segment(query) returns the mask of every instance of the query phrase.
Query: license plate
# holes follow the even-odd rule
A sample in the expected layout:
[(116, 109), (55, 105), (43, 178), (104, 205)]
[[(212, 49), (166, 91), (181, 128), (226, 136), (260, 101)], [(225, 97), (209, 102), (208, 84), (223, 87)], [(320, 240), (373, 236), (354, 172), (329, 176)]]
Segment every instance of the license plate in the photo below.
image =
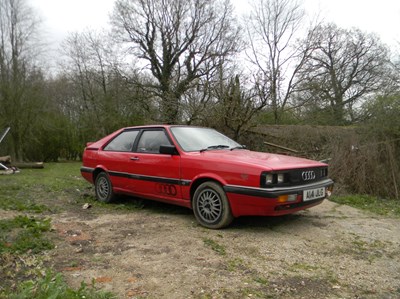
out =
[(308, 201), (325, 197), (325, 187), (321, 187), (321, 188), (312, 189), (304, 190), (303, 193), (303, 201)]

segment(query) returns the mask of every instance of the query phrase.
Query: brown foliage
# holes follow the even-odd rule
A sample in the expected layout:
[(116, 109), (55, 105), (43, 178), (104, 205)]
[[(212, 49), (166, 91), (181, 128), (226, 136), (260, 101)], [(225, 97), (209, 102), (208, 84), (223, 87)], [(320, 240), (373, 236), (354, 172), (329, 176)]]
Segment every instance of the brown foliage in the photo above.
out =
[[(400, 160), (398, 155), (400, 148), (398, 140), (379, 140), (361, 128), (355, 127), (333, 127), (311, 126), (265, 126), (254, 129), (246, 138), (246, 143), (251, 149), (299, 156), (317, 160), (323, 160), (328, 159), (330, 176), (336, 183), (336, 192), (343, 193), (348, 192), (362, 194), (366, 194), (399, 199), (400, 177)], [(276, 144), (296, 150), (298, 153), (289, 152), (282, 149), (269, 146), (263, 143), (265, 141)]]

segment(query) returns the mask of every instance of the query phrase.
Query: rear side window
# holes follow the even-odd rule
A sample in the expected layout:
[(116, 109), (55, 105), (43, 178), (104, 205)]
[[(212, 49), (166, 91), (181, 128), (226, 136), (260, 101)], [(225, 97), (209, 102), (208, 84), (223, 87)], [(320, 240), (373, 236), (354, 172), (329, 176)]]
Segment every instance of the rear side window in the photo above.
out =
[(131, 131), (125, 131), (120, 134), (113, 139), (104, 149), (106, 151), (113, 151), (128, 152), (132, 151), (132, 148), (135, 140), (138, 134), (138, 130), (133, 130)]

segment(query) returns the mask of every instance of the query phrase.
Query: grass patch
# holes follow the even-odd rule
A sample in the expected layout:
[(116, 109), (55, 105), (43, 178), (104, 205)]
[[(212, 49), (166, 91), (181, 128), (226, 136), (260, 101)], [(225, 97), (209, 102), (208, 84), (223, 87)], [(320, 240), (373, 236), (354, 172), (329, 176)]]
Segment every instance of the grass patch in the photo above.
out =
[(316, 266), (311, 265), (303, 263), (293, 263), (289, 268), (290, 271), (295, 272), (304, 271), (308, 272), (312, 272), (318, 270), (318, 267)]
[(389, 251), (389, 245), (392, 245), (388, 242), (383, 242), (379, 240), (373, 240), (373, 241), (366, 239), (362, 239), (360, 236), (354, 235), (354, 237), (349, 243), (345, 244), (338, 249), (338, 254), (342, 255), (345, 254), (351, 255), (356, 260), (364, 260), (370, 263), (374, 262), (376, 259), (380, 259), (384, 255), (394, 258), (393, 257), (398, 255), (398, 250), (394, 251)]
[[(22, 216), (17, 216), (12, 219), (6, 219), (0, 220), (0, 279), (2, 283), (0, 286), (0, 298), (14, 299), (26, 299), (31, 298), (46, 299), (44, 298), (65, 299), (84, 298), (88, 299), (95, 298), (117, 298), (114, 294), (96, 289), (93, 282), (91, 286), (82, 283), (80, 289), (73, 289), (69, 287), (63, 279), (62, 274), (54, 274), (45, 267), (48, 256), (43, 252), (54, 248), (53, 243), (45, 237), (45, 233), (51, 230), (50, 219)], [(16, 280), (20, 283), (15, 284)]]
[(48, 211), (53, 212), (57, 210), (54, 206), (44, 203), (42, 199), (56, 199), (64, 193), (70, 192), (72, 190), (76, 192), (88, 186), (79, 173), (81, 163), (75, 162), (73, 163), (51, 163), (45, 164), (45, 169), (24, 169), (18, 174), (4, 176), (0, 176), (0, 209), (9, 210), (24, 211), (40, 213)]
[(123, 210), (131, 211), (143, 209), (144, 203), (140, 200), (133, 200), (130, 198), (122, 197), (113, 204), (107, 204), (96, 201), (94, 194), (94, 188), (81, 176), (80, 172), (81, 162), (65, 162), (61, 163), (46, 163), (44, 169), (22, 169), (20, 173), (12, 175), (0, 176), (0, 209), (41, 213), (47, 212), (54, 213), (61, 211), (65, 208), (65, 204), (82, 204), (87, 202), (97, 207), (108, 211)]
[(231, 272), (233, 272), (237, 270), (238, 269), (245, 268), (244, 263), (244, 261), (240, 258), (236, 258), (229, 260), (227, 264), (227, 270)]
[(50, 211), (50, 209), (46, 206), (42, 204), (37, 204), (33, 202), (30, 200), (23, 200), (19, 201), (14, 198), (10, 197), (6, 198), (4, 198), (0, 199), (1, 201), (0, 205), (2, 209), (7, 210), (24, 211), (28, 211), (36, 213), (41, 213), (46, 211)]
[(269, 285), (269, 281), (266, 279), (262, 277), (255, 277), (253, 280), (257, 283), (261, 284), (262, 285)]
[(55, 299), (83, 299), (81, 298), (90, 299), (105, 299), (118, 298), (111, 293), (100, 290), (96, 288), (94, 282), (90, 286), (82, 282), (80, 288), (76, 290), (69, 287), (64, 280), (61, 274), (54, 275), (49, 271), (45, 276), (35, 281), (31, 280), (25, 282), (20, 285), (15, 293), (9, 294), (7, 298), (12, 299), (28, 299), (32, 298), (41, 299), (46, 299), (50, 298)]
[(371, 212), (379, 215), (400, 217), (400, 200), (388, 199), (384, 199), (372, 196), (366, 195), (348, 195), (346, 196), (331, 196), (330, 200), (339, 204), (343, 204), (348, 205), (353, 207)]
[[(51, 257), (47, 252), (55, 247), (50, 239), (51, 235), (51, 218), (19, 215), (13, 218), (0, 219), (0, 299), (7, 298), (55, 298), (81, 298), (117, 298), (113, 294), (98, 290), (93, 283), (89, 285), (82, 283), (79, 289), (71, 289), (64, 280), (61, 274), (54, 273), (49, 267), (51, 263)], [(80, 175), (80, 169), (81, 163), (77, 162), (67, 163), (47, 163), (44, 169), (23, 169), (19, 174), (0, 176), (0, 210), (13, 210), (22, 212), (43, 214), (56, 213), (69, 208), (81, 210), (81, 204), (88, 202), (94, 202), (93, 189)], [(109, 211), (114, 205), (109, 205), (106, 210), (96, 201), (97, 211)]]
[(17, 216), (11, 219), (4, 219), (0, 220), (0, 280), (2, 283), (0, 286), (0, 298), (10, 298), (13, 293), (12, 288), (16, 286), (15, 281), (19, 282), (38, 277), (44, 268), (44, 252), (54, 248), (53, 243), (44, 235), (51, 230), (50, 219), (22, 216)]
[(241, 290), (242, 297), (244, 298), (265, 298), (263, 299), (270, 298), (277, 298), (277, 296), (275, 295), (266, 293), (266, 290), (260, 290), (256, 288), (253, 288), (247, 287)]
[(50, 230), (50, 219), (44, 219), (32, 218), (25, 216), (16, 216), (15, 218), (11, 219), (0, 220), (0, 254), (5, 252), (18, 253), (24, 253), (29, 251), (33, 253), (39, 253), (45, 250), (51, 249), (55, 246), (51, 242), (43, 236), (43, 233)]
[(218, 254), (224, 256), (226, 255), (226, 250), (224, 246), (209, 238), (204, 238), (206, 239), (203, 239), (204, 244), (209, 247)]

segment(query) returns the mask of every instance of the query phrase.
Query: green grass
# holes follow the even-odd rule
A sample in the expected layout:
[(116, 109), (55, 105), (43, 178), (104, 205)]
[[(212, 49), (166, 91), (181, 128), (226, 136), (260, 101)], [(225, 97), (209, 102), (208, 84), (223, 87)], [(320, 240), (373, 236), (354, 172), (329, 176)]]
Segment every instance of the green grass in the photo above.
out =
[[(48, 251), (54, 248), (52, 241), (51, 220), (48, 215), (63, 211), (68, 205), (73, 208), (87, 202), (97, 206), (99, 212), (111, 209), (131, 208), (129, 204), (104, 206), (94, 200), (93, 189), (80, 175), (80, 169), (81, 163), (46, 163), (44, 169), (22, 169), (20, 173), (11, 175), (0, 175), (0, 210), (17, 210), (19, 215), (0, 220), (0, 282), (0, 299), (7, 298), (52, 298), (56, 299), (71, 298), (89, 299), (94, 298), (117, 298), (113, 294), (96, 289), (94, 285), (87, 285), (82, 283), (80, 288), (76, 289), (70, 288), (63, 279), (62, 275), (51, 272)], [(31, 216), (44, 213), (48, 217), (38, 216)]]
[(244, 261), (240, 258), (233, 258), (235, 259), (230, 259), (227, 263), (227, 270), (231, 272), (233, 272), (238, 269), (243, 268), (245, 268)]
[(50, 230), (50, 219), (31, 218), (26, 216), (17, 216), (11, 219), (0, 220), (0, 254), (6, 252), (17, 253), (15, 254), (25, 253), (29, 251), (34, 254), (42, 252), (42, 251), (51, 249), (55, 246), (44, 236), (44, 233)]
[(384, 199), (372, 196), (366, 195), (349, 195), (345, 196), (334, 196), (330, 198), (330, 200), (337, 203), (342, 204), (348, 205), (353, 207), (371, 212), (375, 214), (381, 215), (388, 216), (400, 217), (400, 200), (388, 199)]
[(253, 280), (257, 283), (261, 284), (262, 285), (269, 285), (269, 283), (268, 279), (261, 277), (255, 277)]
[(95, 199), (93, 186), (82, 178), (80, 172), (81, 162), (65, 162), (63, 163), (46, 163), (44, 169), (22, 169), (20, 173), (11, 175), (0, 175), (0, 209), (38, 213), (50, 212), (51, 213), (56, 213), (63, 209), (63, 205), (68, 203), (77, 204), (89, 203), (104, 211), (108, 211), (125, 210), (130, 211), (143, 209), (143, 201), (128, 199), (123, 197), (112, 204), (107, 204), (96, 201)]
[(90, 286), (82, 282), (79, 289), (73, 289), (68, 286), (61, 275), (48, 272), (45, 276), (37, 280), (30, 280), (23, 283), (18, 287), (17, 291), (7, 297), (10, 299), (28, 299), (32, 298), (39, 299), (46, 299), (50, 298), (55, 299), (106, 299), (117, 298), (112, 293), (103, 291), (96, 289), (94, 283)]
[(223, 256), (226, 255), (226, 250), (224, 246), (213, 240), (209, 238), (204, 238), (206, 239), (203, 239), (204, 244), (209, 247), (218, 254)]
[(312, 272), (318, 270), (318, 267), (304, 263), (293, 263), (289, 268), (290, 271), (297, 272), (301, 271)]
[(89, 186), (82, 178), (79, 171), (81, 163), (47, 163), (44, 169), (22, 169), (20, 173), (11, 175), (0, 175), (0, 209), (7, 210), (25, 211), (30, 212), (41, 213), (46, 211), (55, 212), (56, 210), (54, 206), (43, 203), (43, 198), (56, 198), (64, 193), (68, 192), (81, 190)]
[(12, 289), (15, 281), (24, 281), (30, 278), (37, 278), (44, 266), (43, 260), (44, 252), (53, 249), (54, 245), (46, 235), (51, 230), (50, 219), (24, 216), (17, 216), (13, 218), (0, 220), (0, 280), (2, 283), (0, 286), (0, 298), (10, 298), (14, 293)]

